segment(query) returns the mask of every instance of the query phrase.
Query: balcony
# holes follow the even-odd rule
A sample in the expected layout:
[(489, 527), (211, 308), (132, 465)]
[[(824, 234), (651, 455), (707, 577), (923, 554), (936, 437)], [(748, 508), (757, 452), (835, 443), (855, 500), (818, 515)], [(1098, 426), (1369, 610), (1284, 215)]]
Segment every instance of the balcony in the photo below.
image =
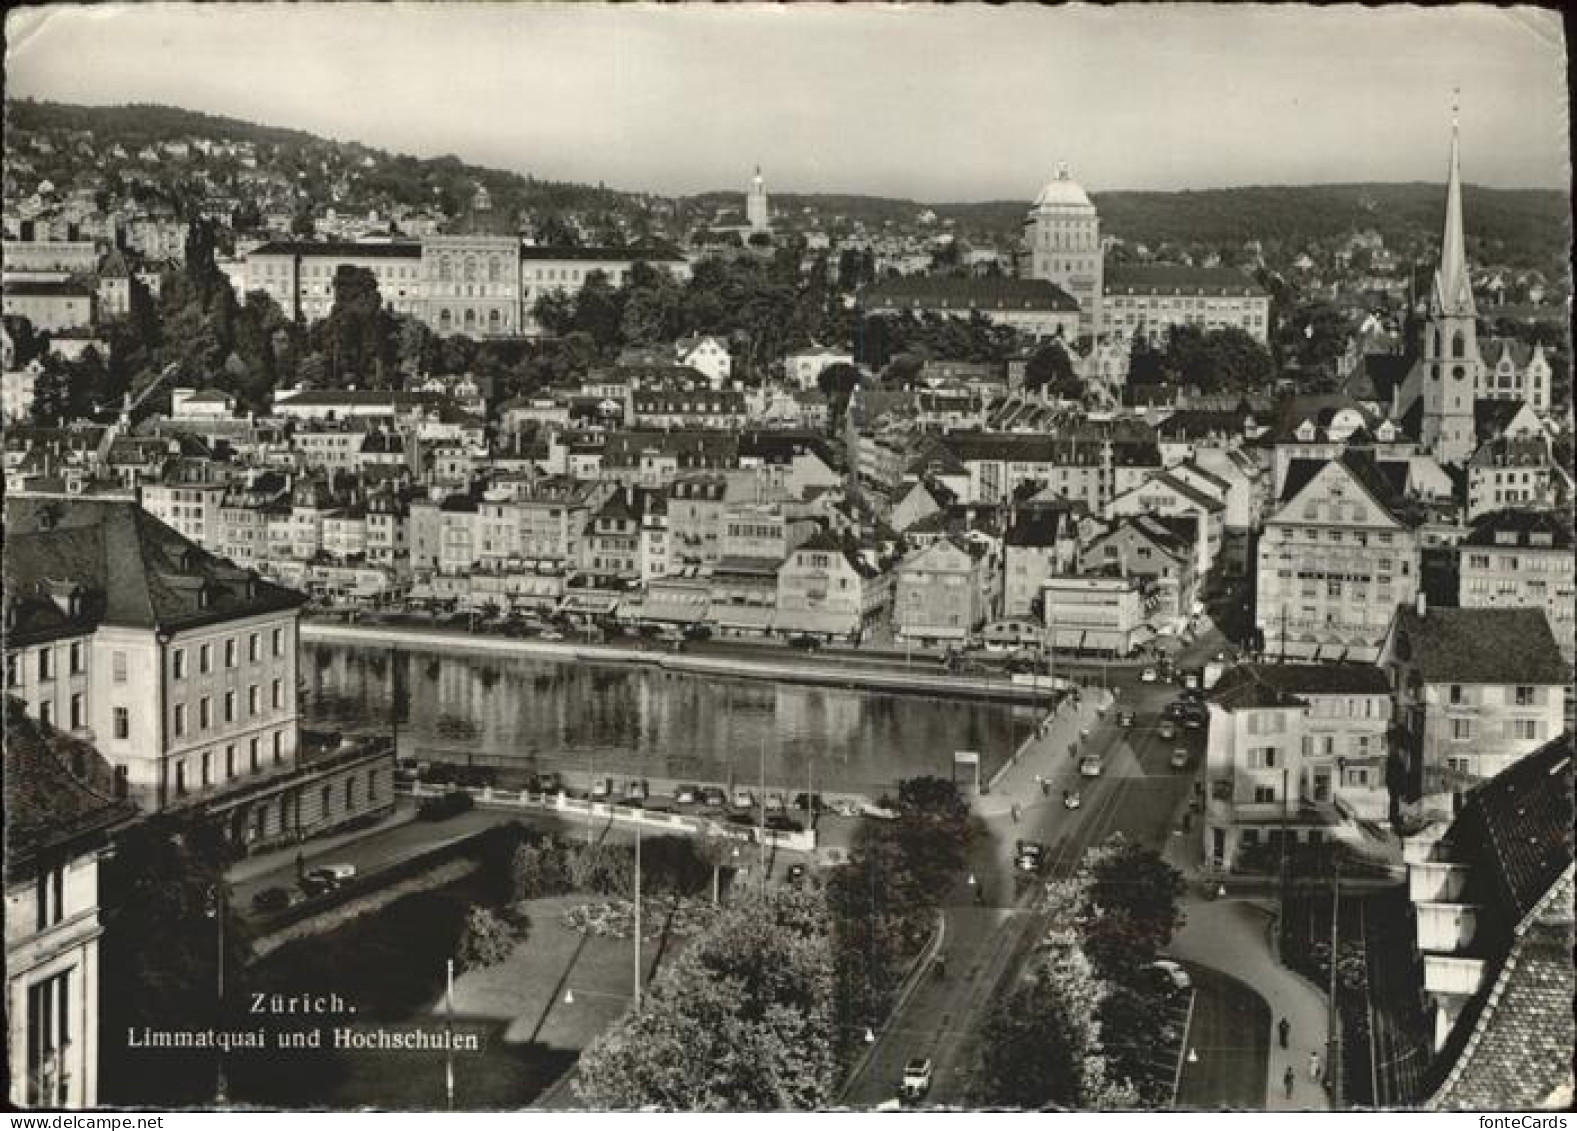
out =
[(1480, 959), (1425, 953), (1424, 957), (1424, 989), (1431, 994), (1454, 995), (1469, 997), (1478, 992), (1484, 981), (1486, 972), (1484, 960)]
[(1479, 905), (1445, 902), (1421, 902), (1416, 904), (1417, 926), (1417, 947), (1421, 951), (1455, 955), (1470, 948), (1477, 931)]
[(1465, 865), (1440, 862), (1415, 862), (1409, 859), (1409, 898), (1413, 903), (1449, 902), (1460, 898), (1467, 885), (1470, 869)]

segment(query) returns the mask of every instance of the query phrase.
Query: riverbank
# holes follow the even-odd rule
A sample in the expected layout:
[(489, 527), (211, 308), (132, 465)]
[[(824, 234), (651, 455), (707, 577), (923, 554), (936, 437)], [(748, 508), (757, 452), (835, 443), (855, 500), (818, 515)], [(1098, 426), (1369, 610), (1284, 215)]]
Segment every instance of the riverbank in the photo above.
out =
[(1051, 689), (1011, 679), (866, 667), (841, 659), (836, 665), (820, 662), (814, 654), (788, 654), (768, 659), (736, 655), (720, 656), (547, 640), (483, 635), (451, 630), (355, 625), (304, 620), (300, 628), (303, 642), (411, 652), (444, 651), (475, 655), (529, 656), (565, 662), (646, 666), (694, 675), (726, 677), (959, 698), (998, 703), (1044, 705), (1053, 697)]

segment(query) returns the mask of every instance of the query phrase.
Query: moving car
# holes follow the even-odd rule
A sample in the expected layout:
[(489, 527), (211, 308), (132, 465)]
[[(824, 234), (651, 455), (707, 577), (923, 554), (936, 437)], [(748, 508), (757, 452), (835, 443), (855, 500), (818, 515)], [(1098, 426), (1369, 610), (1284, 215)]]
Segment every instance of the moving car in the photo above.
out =
[(1038, 871), (1045, 858), (1046, 847), (1038, 842), (1021, 840), (1016, 844), (1015, 867), (1022, 871), (1031, 872)]
[(1145, 667), (1140, 676), (1141, 682), (1148, 683), (1152, 683), (1157, 681), (1158, 677), (1157, 669), (1153, 667)]
[(1135, 725), (1135, 713), (1131, 710), (1124, 710), (1119, 713), (1118, 720), (1119, 727), (1130, 728)]
[(1158, 732), (1159, 737), (1164, 740), (1170, 740), (1175, 738), (1177, 733), (1177, 729), (1174, 723), (1169, 720), (1165, 720), (1159, 725)]
[(1185, 769), (1189, 766), (1190, 760), (1190, 756), (1187, 749), (1179, 747), (1174, 749), (1171, 754), (1169, 760), (1170, 767), (1174, 769)]
[(930, 1058), (912, 1058), (905, 1064), (901, 1084), (901, 1095), (907, 1099), (919, 1099), (927, 1094), (931, 1086), (933, 1067)]
[(1099, 755), (1089, 754), (1084, 756), (1080, 763), (1080, 771), (1081, 776), (1093, 778), (1101, 775), (1103, 771), (1103, 764)]
[(303, 877), (300, 885), (307, 894), (314, 895), (333, 890), (356, 875), (355, 866), (347, 863), (337, 863), (319, 867), (308, 871)]
[(802, 863), (793, 863), (788, 869), (785, 878), (786, 883), (792, 885), (797, 885), (802, 882), (806, 874), (806, 866)]
[(1081, 806), (1081, 799), (1079, 794), (1075, 791), (1069, 790), (1064, 790), (1063, 801), (1065, 809), (1072, 810), (1078, 810)]
[(544, 631), (540, 634), (539, 639), (546, 642), (560, 642), (565, 639), (564, 635), (558, 631), (553, 629), (549, 629)]

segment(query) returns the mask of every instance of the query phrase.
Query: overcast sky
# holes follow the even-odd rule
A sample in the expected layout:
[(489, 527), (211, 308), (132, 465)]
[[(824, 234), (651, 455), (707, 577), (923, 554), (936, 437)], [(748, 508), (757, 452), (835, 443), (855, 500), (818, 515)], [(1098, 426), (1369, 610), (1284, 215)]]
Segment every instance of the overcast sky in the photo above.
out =
[(1351, 181), (1443, 180), (1453, 87), (1461, 87), (1464, 179), (1498, 187), (1566, 187), (1569, 182), (1565, 35), (1557, 14), (1529, 9), (1180, 6), (1099, 8), (768, 5), (646, 7), (499, 3), (372, 5), (348, 4), (66, 6), (8, 13), (7, 94), (83, 103), (161, 102), (425, 156), (452, 153), (476, 163), (620, 188), (678, 193), (741, 187), (758, 162), (773, 190), (871, 193), (935, 201), (1031, 198), (1059, 160), (1092, 189), (1161, 189)]

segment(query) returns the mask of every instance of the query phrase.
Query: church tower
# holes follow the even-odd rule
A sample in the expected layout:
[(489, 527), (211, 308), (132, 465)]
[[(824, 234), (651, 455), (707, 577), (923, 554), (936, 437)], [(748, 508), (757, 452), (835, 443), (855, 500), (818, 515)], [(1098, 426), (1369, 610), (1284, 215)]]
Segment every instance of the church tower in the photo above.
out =
[(747, 194), (746, 209), (746, 218), (752, 232), (765, 232), (770, 228), (769, 220), (768, 197), (763, 178), (758, 165)]
[(1439, 265), (1435, 273), (1424, 340), (1421, 438), (1424, 448), (1444, 464), (1461, 465), (1471, 456), (1474, 446), (1474, 398), (1481, 379), (1483, 364), (1476, 338), (1476, 309), (1466, 260), (1459, 162), (1458, 124), (1454, 112), (1444, 231)]

